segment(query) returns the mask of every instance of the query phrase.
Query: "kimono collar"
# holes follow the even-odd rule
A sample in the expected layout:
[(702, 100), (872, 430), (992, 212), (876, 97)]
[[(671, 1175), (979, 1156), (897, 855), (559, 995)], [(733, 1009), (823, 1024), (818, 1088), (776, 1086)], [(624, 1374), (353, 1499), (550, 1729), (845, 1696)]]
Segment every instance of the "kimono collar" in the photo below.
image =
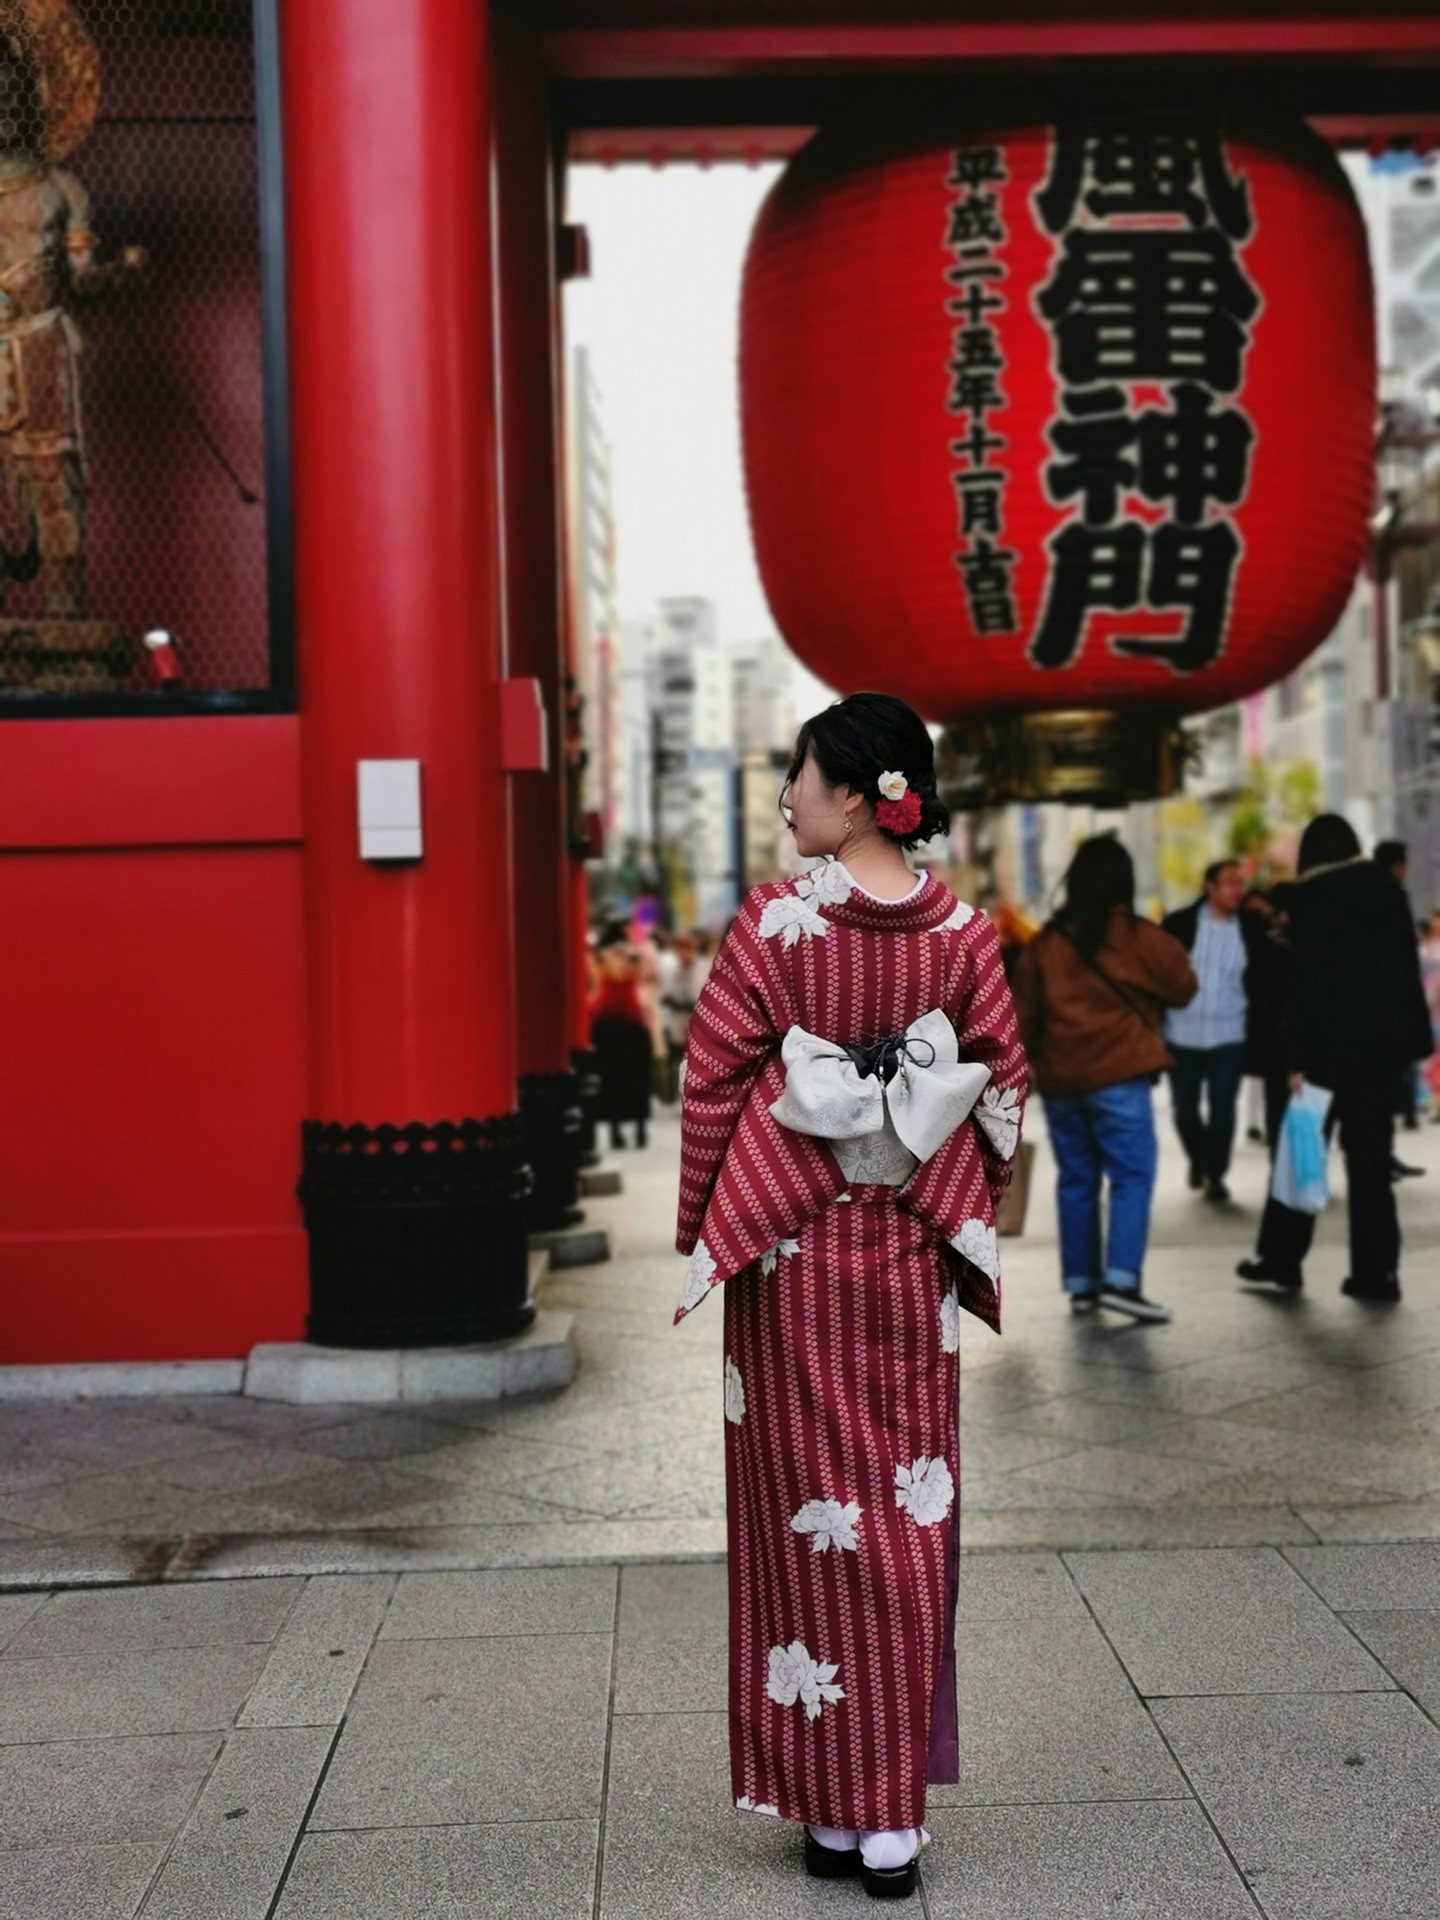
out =
[(932, 873), (926, 872), (921, 886), (903, 899), (891, 901), (878, 899), (853, 884), (842, 899), (824, 899), (823, 911), (828, 918), (839, 924), (874, 930), (909, 933), (938, 929), (955, 910), (957, 904), (953, 895)]

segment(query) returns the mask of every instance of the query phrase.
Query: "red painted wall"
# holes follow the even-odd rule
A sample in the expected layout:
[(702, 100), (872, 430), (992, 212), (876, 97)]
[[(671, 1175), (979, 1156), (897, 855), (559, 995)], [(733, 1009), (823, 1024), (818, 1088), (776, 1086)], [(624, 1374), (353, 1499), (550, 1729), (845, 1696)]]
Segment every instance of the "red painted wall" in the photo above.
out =
[(0, 1117), (0, 1363), (238, 1357), (257, 1341), (300, 1337), (305, 1305), (305, 1245), (293, 1192), (306, 1096), (297, 719), (286, 717), (0, 723), (0, 980), (8, 1013)]

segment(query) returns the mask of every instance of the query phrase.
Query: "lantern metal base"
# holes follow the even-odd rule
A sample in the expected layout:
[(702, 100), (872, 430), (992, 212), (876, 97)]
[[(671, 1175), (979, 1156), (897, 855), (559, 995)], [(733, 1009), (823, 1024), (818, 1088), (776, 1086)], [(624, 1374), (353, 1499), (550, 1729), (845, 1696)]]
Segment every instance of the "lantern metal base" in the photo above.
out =
[(1016, 801), (1054, 801), (1110, 807), (1172, 795), (1181, 787), (1185, 740), (1176, 716), (1166, 713), (1074, 710), (1048, 713), (1013, 713), (973, 717), (950, 727), (937, 752), (937, 776), (942, 799), (953, 809), (973, 809)]

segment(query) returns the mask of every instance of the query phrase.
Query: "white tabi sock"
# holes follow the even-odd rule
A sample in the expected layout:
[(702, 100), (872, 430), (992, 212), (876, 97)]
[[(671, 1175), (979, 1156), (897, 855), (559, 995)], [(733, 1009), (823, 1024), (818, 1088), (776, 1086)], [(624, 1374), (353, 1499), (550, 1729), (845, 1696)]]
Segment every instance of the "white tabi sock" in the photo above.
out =
[(856, 1848), (859, 1836), (855, 1830), (810, 1826), (808, 1830), (818, 1845), (834, 1851), (850, 1851)]
[(865, 1865), (873, 1870), (880, 1871), (902, 1868), (912, 1861), (929, 1838), (923, 1828), (861, 1833), (859, 1837), (862, 1857)]

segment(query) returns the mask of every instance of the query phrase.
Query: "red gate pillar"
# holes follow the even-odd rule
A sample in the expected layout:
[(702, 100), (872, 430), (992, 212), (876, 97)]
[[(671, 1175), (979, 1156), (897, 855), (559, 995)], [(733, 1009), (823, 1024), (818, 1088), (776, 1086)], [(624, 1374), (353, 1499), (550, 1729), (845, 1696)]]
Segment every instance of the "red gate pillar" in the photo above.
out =
[(510, 15), (496, 16), (497, 279), (502, 427), (503, 604), (507, 674), (539, 681), (545, 716), (548, 768), (518, 775), (512, 789), (515, 941), (524, 963), (516, 970), (516, 1022), (520, 1106), (528, 1157), (537, 1178), (530, 1219), (537, 1230), (571, 1224), (580, 1217), (576, 1206), (583, 1117), (571, 1058), (569, 1025), (571, 892), (568, 873), (561, 513), (563, 462), (559, 428), (559, 309), (556, 268), (556, 169), (546, 81), (532, 31)]
[[(282, 77), (309, 985), (311, 1118), (305, 1125), (302, 1194), (310, 1237), (312, 1340), (370, 1346), (453, 1343), (497, 1337), (528, 1325), (524, 1199), (528, 1184), (515, 1105), (508, 795), (499, 757), (499, 631), (488, 10), (483, 0), (298, 0), (282, 8)], [(420, 762), (423, 851), (396, 863), (361, 858), (356, 764), (364, 759)]]

